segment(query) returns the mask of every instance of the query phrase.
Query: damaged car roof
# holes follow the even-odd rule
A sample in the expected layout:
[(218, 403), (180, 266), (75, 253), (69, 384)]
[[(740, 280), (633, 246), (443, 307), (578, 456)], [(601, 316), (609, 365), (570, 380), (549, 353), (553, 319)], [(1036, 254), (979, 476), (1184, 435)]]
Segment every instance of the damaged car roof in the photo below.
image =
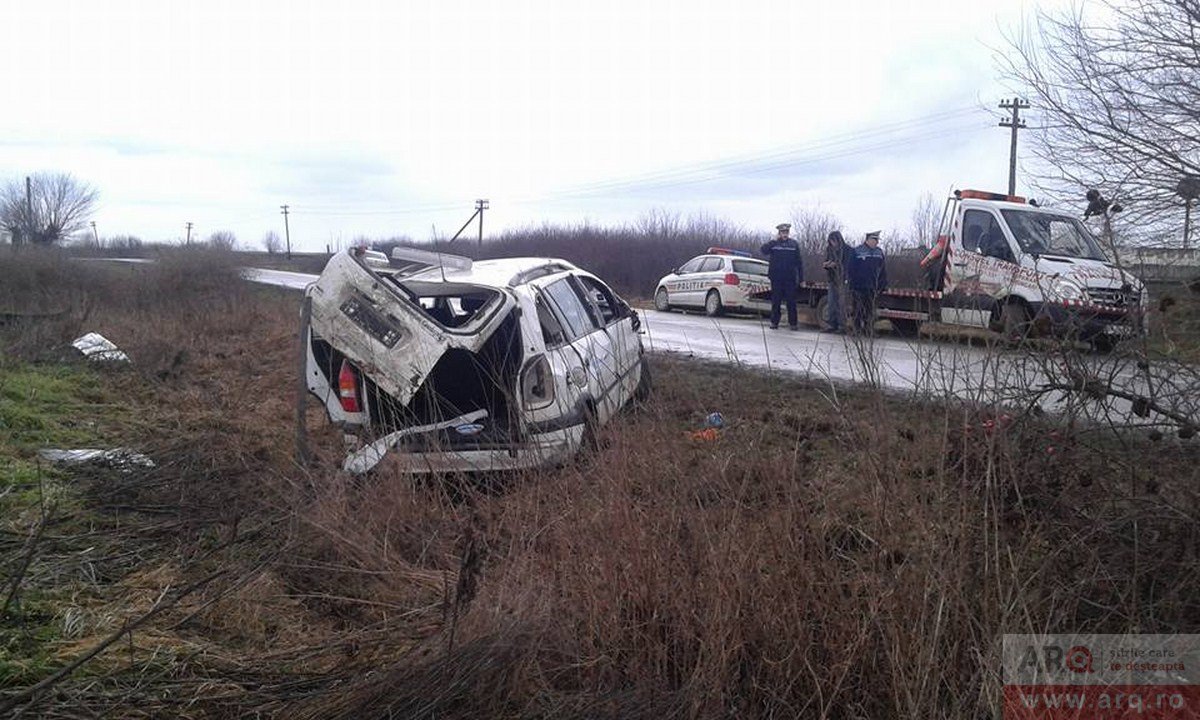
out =
[(469, 269), (445, 268), (431, 268), (409, 275), (406, 279), (430, 281), (439, 280), (443, 277), (459, 282), (498, 287), (510, 287), (546, 274), (579, 269), (568, 261), (555, 258), (535, 258), (523, 257), (482, 260), (473, 262)]

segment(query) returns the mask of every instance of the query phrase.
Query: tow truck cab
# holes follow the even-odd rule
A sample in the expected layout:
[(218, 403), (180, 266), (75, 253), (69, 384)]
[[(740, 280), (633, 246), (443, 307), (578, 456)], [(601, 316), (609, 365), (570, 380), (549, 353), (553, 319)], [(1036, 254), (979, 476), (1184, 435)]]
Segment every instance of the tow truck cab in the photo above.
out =
[(938, 244), (926, 259), (936, 290), (940, 291), (940, 320), (945, 323), (998, 329), (1015, 338), (1033, 332), (1069, 335), (1101, 344), (1144, 331), (1145, 287), (1138, 279), (1110, 262), (1098, 241), (1078, 218), (1059, 211), (1038, 207), (1020, 197), (963, 189), (949, 199)]

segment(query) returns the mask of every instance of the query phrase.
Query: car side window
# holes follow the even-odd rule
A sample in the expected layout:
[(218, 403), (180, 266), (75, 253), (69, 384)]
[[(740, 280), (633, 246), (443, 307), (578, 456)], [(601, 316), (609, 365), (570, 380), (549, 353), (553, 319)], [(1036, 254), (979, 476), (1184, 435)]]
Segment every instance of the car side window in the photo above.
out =
[(549, 348), (560, 346), (566, 342), (566, 338), (564, 330), (558, 319), (550, 309), (540, 294), (535, 298), (535, 306), (545, 346)]
[(992, 213), (980, 210), (969, 210), (964, 213), (963, 226), (963, 246), (965, 250), (1006, 261), (1015, 262), (1003, 229)]
[(696, 272), (704, 258), (698, 257), (690, 260), (677, 270), (677, 274), (686, 274)]
[(591, 314), (580, 295), (572, 285), (567, 277), (546, 285), (545, 291), (554, 305), (563, 321), (570, 335), (570, 339), (574, 339), (590, 333), (596, 326)]
[(602, 324), (606, 326), (617, 320), (623, 318), (625, 314), (623, 305), (609, 289), (596, 279), (579, 275), (578, 278), (600, 317)]
[(711, 272), (718, 271), (722, 268), (723, 262), (721, 258), (714, 257), (710, 257), (704, 259), (699, 268), (698, 272)]
[(963, 217), (963, 230), (962, 241), (964, 250), (972, 252), (979, 252), (981, 238), (991, 230), (993, 219), (990, 213), (979, 210), (967, 210)]

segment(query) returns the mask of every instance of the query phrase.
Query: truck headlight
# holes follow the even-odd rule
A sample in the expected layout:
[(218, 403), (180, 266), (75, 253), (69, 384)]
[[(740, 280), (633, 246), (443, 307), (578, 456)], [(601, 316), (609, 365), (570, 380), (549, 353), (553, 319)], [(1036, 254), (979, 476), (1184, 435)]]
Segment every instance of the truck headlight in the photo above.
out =
[(1085, 300), (1087, 296), (1086, 290), (1081, 285), (1074, 281), (1065, 278), (1057, 280), (1051, 288), (1053, 296), (1060, 300), (1069, 301)]

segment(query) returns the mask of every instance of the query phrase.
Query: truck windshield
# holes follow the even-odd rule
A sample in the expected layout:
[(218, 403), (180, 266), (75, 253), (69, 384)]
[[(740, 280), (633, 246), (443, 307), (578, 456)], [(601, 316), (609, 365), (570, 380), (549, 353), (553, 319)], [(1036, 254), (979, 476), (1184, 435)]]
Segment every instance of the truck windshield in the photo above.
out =
[(1014, 237), (1025, 252), (1035, 255), (1050, 255), (1099, 260), (1106, 259), (1097, 242), (1082, 224), (1073, 217), (1030, 211), (1005, 209), (1001, 211)]

